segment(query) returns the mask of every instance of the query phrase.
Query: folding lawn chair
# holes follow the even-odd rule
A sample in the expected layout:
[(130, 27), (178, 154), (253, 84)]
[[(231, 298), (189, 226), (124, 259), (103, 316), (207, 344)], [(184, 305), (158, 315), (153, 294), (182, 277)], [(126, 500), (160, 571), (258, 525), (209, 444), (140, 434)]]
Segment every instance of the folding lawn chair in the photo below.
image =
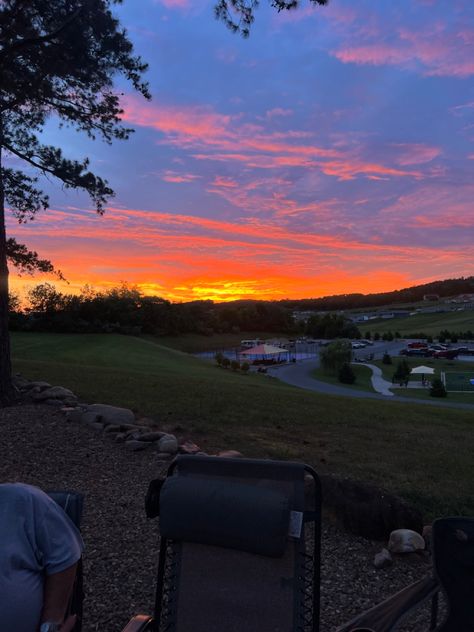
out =
[[(78, 529), (80, 528), (82, 516), (84, 499), (83, 495), (77, 492), (67, 491), (48, 491), (47, 493), (66, 513)], [(83, 578), (82, 557), (78, 563), (76, 576), (71, 599), (65, 618), (72, 615), (76, 615), (76, 622), (72, 632), (80, 632), (82, 628), (83, 608), (84, 593), (83, 590)]]
[[(433, 576), (416, 582), (340, 627), (336, 632), (352, 632), (364, 630), (368, 632), (393, 632), (410, 612), (428, 599), (432, 598), (430, 630), (438, 632), (474, 632), (474, 518), (453, 517), (438, 519), (433, 523), (432, 538), (432, 548), (434, 572)], [(443, 592), (447, 605), (447, 612), (443, 621), (437, 624), (439, 591)]]
[(280, 632), (319, 632), (319, 586), (321, 497), (319, 479), (312, 469), (302, 464), (273, 461), (182, 455), (170, 467), (165, 482), (151, 482), (147, 496), (147, 513), (151, 518), (159, 514), (161, 538), (154, 616), (138, 615), (129, 622), (124, 632)]

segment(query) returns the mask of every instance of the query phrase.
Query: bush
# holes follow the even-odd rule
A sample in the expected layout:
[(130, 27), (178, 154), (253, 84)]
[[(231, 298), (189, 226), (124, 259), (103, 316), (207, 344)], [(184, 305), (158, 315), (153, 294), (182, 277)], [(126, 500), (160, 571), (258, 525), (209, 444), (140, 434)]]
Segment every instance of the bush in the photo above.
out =
[(338, 374), (338, 378), (341, 383), (348, 384), (353, 384), (356, 378), (354, 372), (351, 367), (348, 363), (344, 363), (339, 370)]
[(382, 359), (382, 363), (388, 365), (392, 364), (392, 360), (390, 355), (386, 352), (385, 352)]
[(223, 357), (222, 361), (222, 365), (224, 368), (228, 368), (230, 366), (231, 362), (229, 358), (225, 357)]
[(365, 335), (365, 339), (367, 340), (371, 340), (371, 333), (370, 331), (366, 331)]
[(247, 373), (249, 371), (250, 367), (249, 363), (247, 362), (243, 362), (240, 367), (242, 372)]
[(240, 363), (236, 360), (232, 360), (230, 364), (231, 368), (233, 371), (237, 371), (240, 367)]
[(218, 366), (222, 366), (224, 357), (222, 353), (221, 352), (217, 352), (215, 355), (215, 359)]
[(398, 363), (394, 374), (392, 378), (392, 382), (404, 382), (409, 376), (411, 371), (406, 360), (402, 360), (398, 362)]
[(444, 385), (441, 379), (437, 378), (434, 378), (430, 389), (430, 395), (433, 397), (446, 397), (447, 393)]
[(373, 337), (373, 340), (376, 341), (380, 340), (380, 334), (377, 332), (376, 332)]

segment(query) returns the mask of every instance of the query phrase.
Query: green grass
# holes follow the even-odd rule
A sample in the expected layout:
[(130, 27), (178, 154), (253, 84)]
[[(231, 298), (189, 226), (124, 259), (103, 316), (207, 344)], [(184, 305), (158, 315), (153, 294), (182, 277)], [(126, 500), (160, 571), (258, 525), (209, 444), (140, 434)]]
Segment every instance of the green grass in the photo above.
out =
[(178, 336), (166, 336), (160, 337), (146, 336), (147, 339), (168, 347), (191, 353), (197, 353), (209, 351), (217, 351), (232, 348), (240, 345), (241, 340), (246, 339), (265, 339), (282, 338), (287, 339), (293, 337), (288, 334), (283, 333), (259, 332), (242, 332), (238, 333), (232, 333), (214, 334), (211, 336), (207, 336), (196, 334), (185, 334)]
[(304, 460), (318, 469), (375, 483), (416, 502), (430, 517), (448, 513), (465, 513), (474, 515), (474, 462), (472, 455), (474, 428), (472, 411), (421, 406), (392, 402), (332, 397), (297, 389), (258, 374), (240, 375), (146, 340), (116, 335), (67, 335), (17, 333), (12, 336), (15, 369), (30, 378), (40, 378), (70, 388), (86, 401), (107, 403), (129, 407), (142, 414), (154, 417), (160, 426), (194, 439), (206, 451), (232, 447), (251, 456)]
[(437, 336), (441, 330), (455, 331), (457, 332), (461, 331), (474, 330), (474, 310), (465, 310), (442, 313), (418, 314), (404, 318), (398, 318), (370, 321), (358, 324), (359, 328), (364, 335), (367, 330), (372, 333), (378, 333), (382, 334), (389, 331), (393, 332), (398, 331), (403, 337), (409, 334), (422, 332), (428, 335), (433, 335)]
[(317, 368), (311, 373), (315, 378), (320, 381), (341, 386), (355, 390), (361, 390), (371, 392), (375, 392), (372, 386), (371, 378), (372, 374), (372, 370), (368, 367), (361, 364), (351, 364), (351, 368), (352, 368), (356, 377), (356, 380), (354, 384), (342, 384), (336, 376), (326, 374), (321, 368)]

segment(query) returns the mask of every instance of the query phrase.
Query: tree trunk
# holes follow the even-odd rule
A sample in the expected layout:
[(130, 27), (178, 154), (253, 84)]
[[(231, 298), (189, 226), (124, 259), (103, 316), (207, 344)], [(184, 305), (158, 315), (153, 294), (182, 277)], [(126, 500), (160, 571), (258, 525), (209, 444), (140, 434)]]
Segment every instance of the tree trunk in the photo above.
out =
[(6, 247), (5, 210), (5, 200), (3, 180), (2, 157), (2, 122), (0, 113), (0, 407), (11, 405), (15, 399), (11, 371), (10, 342), (8, 323), (9, 304), (8, 283), (8, 271)]

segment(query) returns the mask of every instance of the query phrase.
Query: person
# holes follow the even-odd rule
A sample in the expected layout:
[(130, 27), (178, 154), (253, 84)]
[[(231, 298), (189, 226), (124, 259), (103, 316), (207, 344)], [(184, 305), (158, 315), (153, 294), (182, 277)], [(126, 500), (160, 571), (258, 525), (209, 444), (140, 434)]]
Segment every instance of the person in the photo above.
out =
[(65, 619), (67, 607), (71, 596), (78, 562), (82, 554), (83, 544), (79, 531), (63, 510), (46, 493), (35, 487), (20, 483), (0, 483), (0, 630), (19, 632), (67, 632), (74, 628), (74, 618)]

